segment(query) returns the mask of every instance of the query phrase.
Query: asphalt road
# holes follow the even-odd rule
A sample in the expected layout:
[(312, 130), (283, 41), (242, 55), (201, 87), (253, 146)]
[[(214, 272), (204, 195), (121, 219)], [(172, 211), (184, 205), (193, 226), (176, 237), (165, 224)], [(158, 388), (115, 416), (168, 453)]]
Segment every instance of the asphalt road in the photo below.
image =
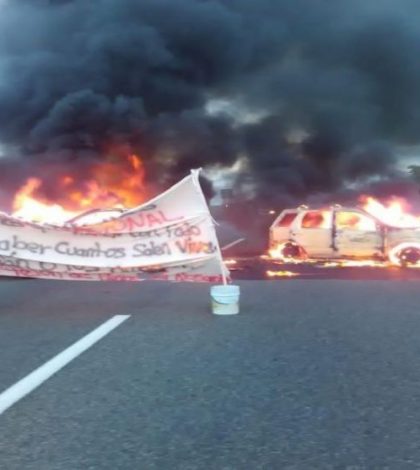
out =
[(114, 315), (131, 314), (129, 319), (0, 416), (0, 469), (8, 470), (244, 469), (418, 469), (420, 465), (420, 290), (418, 281), (372, 281), (309, 280), (297, 279), (284, 282), (241, 281), (242, 309), (238, 316), (216, 317), (209, 312), (209, 286), (159, 283), (122, 284), (76, 283), (25, 280), (0, 282), (0, 393)]

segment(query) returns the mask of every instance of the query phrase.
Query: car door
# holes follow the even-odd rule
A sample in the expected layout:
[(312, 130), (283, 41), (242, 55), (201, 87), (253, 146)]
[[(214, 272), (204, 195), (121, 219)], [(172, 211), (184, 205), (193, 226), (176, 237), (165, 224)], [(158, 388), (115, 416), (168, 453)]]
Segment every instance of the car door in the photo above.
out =
[(277, 244), (282, 243), (288, 240), (290, 236), (290, 228), (297, 215), (297, 210), (284, 210), (274, 221), (270, 228), (270, 248), (276, 248)]
[(343, 257), (348, 257), (361, 258), (372, 257), (381, 253), (383, 241), (382, 234), (379, 226), (375, 219), (360, 211), (354, 210), (339, 210), (335, 212), (334, 222), (335, 228), (335, 246), (338, 256)]
[(328, 258), (333, 255), (332, 244), (332, 211), (328, 210), (310, 210), (299, 214), (291, 228), (291, 238), (300, 246), (305, 250), (309, 257), (316, 258)]

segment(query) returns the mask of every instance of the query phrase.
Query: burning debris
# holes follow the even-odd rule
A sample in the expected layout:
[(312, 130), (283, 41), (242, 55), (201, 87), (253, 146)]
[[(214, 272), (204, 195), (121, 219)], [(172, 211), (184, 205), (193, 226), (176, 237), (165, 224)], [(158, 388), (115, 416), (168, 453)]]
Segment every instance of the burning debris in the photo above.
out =
[(48, 191), (52, 181), (45, 182), (40, 178), (31, 176), (17, 192), (13, 201), (13, 215), (29, 221), (47, 223), (62, 224), (84, 212), (94, 209), (121, 209), (134, 207), (143, 202), (147, 197), (144, 168), (141, 158), (135, 155), (130, 155), (125, 158), (116, 158), (101, 162), (97, 162), (89, 167), (88, 175), (55, 174), (54, 191), (50, 195)]
[(331, 261), (327, 261), (319, 265), (319, 267), (324, 268), (339, 268), (343, 267), (350, 268), (360, 268), (364, 267), (379, 268), (386, 268), (390, 266), (390, 263), (381, 261), (365, 259), (366, 260), (351, 260)]
[(238, 261), (234, 259), (226, 259), (228, 260), (224, 260), (225, 265), (230, 266), (228, 267), (233, 266), (233, 267), (237, 265)]
[(280, 278), (287, 277), (285, 278), (298, 277), (299, 275), (299, 273), (288, 271), (277, 271), (267, 270), (266, 273), (269, 278), (273, 278), (280, 277)]

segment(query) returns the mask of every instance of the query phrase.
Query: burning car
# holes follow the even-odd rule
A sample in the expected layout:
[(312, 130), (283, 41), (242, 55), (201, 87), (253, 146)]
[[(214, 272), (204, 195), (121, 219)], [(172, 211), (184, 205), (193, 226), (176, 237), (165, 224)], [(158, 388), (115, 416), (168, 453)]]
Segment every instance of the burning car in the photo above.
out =
[(349, 259), (362, 260), (368, 259), (388, 262), (400, 265), (413, 265), (420, 264), (420, 225), (418, 219), (411, 219), (411, 223), (400, 222), (394, 225), (375, 216), (361, 208), (335, 206), (327, 209), (314, 209), (302, 206), (296, 209), (283, 210), (274, 221), (269, 230), (269, 237), (270, 255), (274, 258), (291, 261), (338, 259), (343, 260)]

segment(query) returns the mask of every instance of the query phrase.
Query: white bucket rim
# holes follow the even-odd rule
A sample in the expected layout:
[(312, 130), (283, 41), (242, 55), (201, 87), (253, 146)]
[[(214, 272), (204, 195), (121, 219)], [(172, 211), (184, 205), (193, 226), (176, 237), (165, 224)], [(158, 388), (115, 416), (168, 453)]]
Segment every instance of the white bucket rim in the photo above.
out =
[(240, 291), (240, 286), (238, 285), (216, 285), (211, 287), (211, 292), (218, 292), (216, 291), (224, 292), (239, 293)]

